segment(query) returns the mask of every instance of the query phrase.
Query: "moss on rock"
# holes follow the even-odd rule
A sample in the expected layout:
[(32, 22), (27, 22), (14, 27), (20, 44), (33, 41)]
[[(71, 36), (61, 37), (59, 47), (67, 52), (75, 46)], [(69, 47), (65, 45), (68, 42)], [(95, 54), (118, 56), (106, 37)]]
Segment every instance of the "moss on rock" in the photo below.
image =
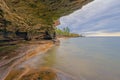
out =
[[(62, 16), (69, 14), (76, 10), (80, 8), (84, 5), (88, 3), (93, 0), (0, 0), (0, 15), (5, 17), (3, 18), (6, 19), (6, 20), (11, 22), (11, 25), (8, 25), (7, 30), (10, 31), (14, 32), (19, 29), (22, 32), (31, 32), (32, 30), (36, 30), (36, 32), (42, 32), (44, 30), (44, 33), (47, 28), (50, 28), (50, 30), (49, 32), (53, 30), (55, 31), (54, 26), (54, 21), (58, 19)], [(44, 27), (44, 29), (43, 29), (40, 27)], [(42, 35), (44, 34), (39, 34)], [(49, 27), (50, 26), (52, 27)]]

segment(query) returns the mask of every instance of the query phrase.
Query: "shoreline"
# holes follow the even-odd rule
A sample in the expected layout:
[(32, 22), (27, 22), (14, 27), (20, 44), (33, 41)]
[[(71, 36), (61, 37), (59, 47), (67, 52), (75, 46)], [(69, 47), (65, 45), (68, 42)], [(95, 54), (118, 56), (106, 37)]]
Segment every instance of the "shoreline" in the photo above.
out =
[[(38, 55), (39, 54), (43, 54), (54, 46), (56, 45), (56, 43), (59, 44), (56, 42), (55, 44), (53, 41), (43, 41), (42, 44), (38, 42), (34, 41), (36, 42), (30, 42), (30, 44), (26, 46), (28, 46), (30, 47), (26, 49), (25, 52), (23, 51), (21, 56), (19, 56), (11, 62), (9, 60), (9, 63), (2, 66), (2, 67), (9, 66), (5, 69), (6, 70), (2, 72), (5, 72), (1, 75), (3, 76), (0, 76), (0, 80), (11, 80), (13, 75), (14, 75), (15, 78), (16, 76), (15, 80), (25, 80), (20, 78), (22, 78), (26, 75), (29, 75), (30, 71), (31, 73), (32, 71), (33, 75), (39, 74), (37, 73), (41, 74), (42, 73), (50, 72), (50, 74), (55, 74), (53, 75), (55, 78), (55, 80), (77, 80), (74, 76), (70, 75), (67, 73), (65, 73), (65, 72), (58, 69), (57, 69), (50, 67), (41, 66), (40, 69), (36, 70), (32, 68), (31, 68), (28, 66), (27, 65), (22, 69), (18, 68), (20, 69), (15, 69), (15, 67), (21, 64), (22, 64), (22, 62), (26, 61), (33, 57)], [(65, 39), (63, 38), (58, 38), (58, 40)], [(0, 66), (0, 70), (2, 69)], [(11, 64), (10, 65), (10, 66), (7, 65)], [(47, 76), (49, 76), (48, 73)], [(20, 75), (15, 75), (18, 74)], [(19, 54), (21, 54), (20, 52)]]
[[(51, 41), (41, 41), (43, 42), (39, 41), (35, 42), (37, 41), (33, 42), (29, 42), (31, 43), (26, 45), (28, 46), (24, 46), (26, 47), (20, 50), (18, 48), (18, 55), (13, 57), (13, 59), (8, 60), (10, 59), (8, 59), (0, 61), (0, 65), (1, 63), (0, 68), (1, 72), (0, 73), (0, 80), (4, 80), (6, 77), (10, 72), (13, 68), (13, 67), (17, 65), (23, 61), (27, 60), (28, 59), (37, 55), (38, 54), (44, 53), (54, 46), (53, 42)], [(23, 47), (22, 45), (21, 47)], [(5, 70), (4, 68), (5, 66)]]

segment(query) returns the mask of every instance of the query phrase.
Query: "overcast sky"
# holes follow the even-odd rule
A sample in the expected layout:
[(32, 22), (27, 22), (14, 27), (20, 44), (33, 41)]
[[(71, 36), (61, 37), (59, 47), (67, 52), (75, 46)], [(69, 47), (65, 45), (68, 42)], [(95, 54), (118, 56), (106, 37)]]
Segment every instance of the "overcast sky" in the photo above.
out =
[(70, 28), (71, 32), (73, 32), (81, 34), (81, 33), (89, 36), (120, 36), (120, 0), (94, 0), (94, 1), (86, 5), (81, 9), (76, 11), (71, 14), (60, 18), (61, 25), (57, 26), (60, 28), (66, 27), (66, 26)]

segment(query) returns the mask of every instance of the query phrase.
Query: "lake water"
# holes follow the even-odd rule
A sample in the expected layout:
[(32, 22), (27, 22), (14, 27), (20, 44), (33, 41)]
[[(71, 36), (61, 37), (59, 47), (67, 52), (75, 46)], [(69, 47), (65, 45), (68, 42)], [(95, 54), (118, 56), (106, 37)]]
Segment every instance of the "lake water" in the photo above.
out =
[(51, 49), (45, 54), (41, 54), (36, 56), (32, 58), (27, 61), (24, 62), (23, 65), (21, 63), (21, 66), (27, 65), (31, 66), (33, 68), (40, 68), (40, 66), (46, 66), (50, 67), (55, 68), (73, 76), (77, 78), (77, 80), (120, 80), (120, 37), (96, 37), (98, 38), (93, 37), (91, 37), (86, 38), (78, 38), (62, 39), (61, 42), (59, 46), (56, 46)]
[(44, 56), (43, 54), (43, 58), (44, 62), (43, 65), (53, 67), (63, 71), (69, 74), (78, 78), (78, 80), (120, 80), (120, 37), (101, 37), (97, 38), (93, 37), (92, 38), (88, 37), (90, 38), (75, 38), (65, 39), (61, 40), (61, 42), (60, 46), (57, 46), (48, 51)]

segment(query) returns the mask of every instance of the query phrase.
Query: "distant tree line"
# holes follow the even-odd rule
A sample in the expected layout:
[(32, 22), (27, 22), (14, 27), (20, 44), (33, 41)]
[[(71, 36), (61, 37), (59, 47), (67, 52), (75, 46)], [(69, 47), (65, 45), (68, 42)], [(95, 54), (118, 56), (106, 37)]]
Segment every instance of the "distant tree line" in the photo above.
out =
[(56, 33), (58, 37), (80, 37), (80, 35), (75, 33), (71, 33), (69, 27), (65, 27), (62, 29), (56, 28)]

